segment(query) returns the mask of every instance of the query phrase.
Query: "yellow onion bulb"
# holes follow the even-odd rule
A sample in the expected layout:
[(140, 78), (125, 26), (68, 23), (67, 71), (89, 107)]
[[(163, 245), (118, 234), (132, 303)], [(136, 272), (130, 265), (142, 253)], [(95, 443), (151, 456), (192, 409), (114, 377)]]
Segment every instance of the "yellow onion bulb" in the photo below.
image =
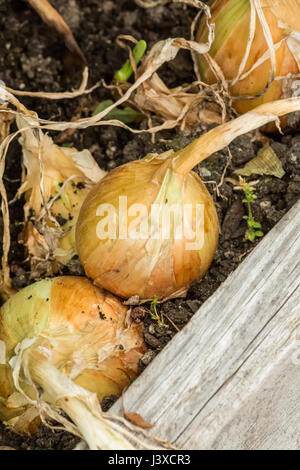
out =
[[(255, 32), (246, 62), (243, 69), (239, 71), (246, 52), (251, 22), (251, 9), (250, 0), (215, 0), (212, 5), (210, 22), (215, 24), (215, 39), (209, 52), (210, 55), (220, 67), (226, 79), (231, 84), (230, 93), (234, 98), (233, 105), (237, 112), (241, 114), (253, 109), (261, 104), (284, 98), (290, 98), (300, 91), (299, 83), (300, 61), (300, 0), (262, 0), (252, 5), (259, 5), (268, 27), (274, 44), (276, 65), (275, 78), (269, 88), (264, 92), (270, 79), (271, 67), (270, 55), (260, 63), (261, 59), (267, 54), (269, 50), (261, 22), (256, 11), (255, 16)], [(197, 60), (201, 78), (207, 83), (211, 84), (217, 81), (215, 76), (204, 56), (198, 55)], [(207, 39), (207, 27), (204, 18), (200, 25), (197, 35), (197, 41), (202, 42)], [(274, 124), (268, 128), (274, 130)], [(248, 99), (259, 95), (263, 95), (256, 98)], [(286, 123), (286, 118), (281, 122)], [(249, 97), (243, 100), (242, 97)]]
[[(59, 403), (61, 393), (66, 396), (82, 396), (92, 403), (92, 396), (82, 390), (93, 392), (100, 401), (107, 395), (120, 395), (122, 391), (137, 376), (139, 360), (146, 349), (144, 344), (141, 325), (128, 322), (127, 308), (114, 296), (93, 285), (89, 280), (79, 277), (66, 276), (39, 281), (23, 289), (9, 299), (0, 309), (0, 418), (19, 429), (21, 424), (32, 417), (32, 403), (25, 398), (37, 399), (36, 392), (32, 380), (42, 387), (42, 400)], [(61, 405), (75, 422), (79, 421), (79, 426), (85, 435), (88, 424), (88, 409), (85, 423), (75, 409), (75, 415), (71, 399)], [(22, 358), (20, 351), (27, 341), (26, 353), (29, 362)], [(18, 364), (24, 367), (17, 373)]]
[(81, 277), (67, 276), (39, 281), (23, 289), (14, 295), (0, 308), (0, 338), (6, 345), (7, 358), (14, 354), (15, 347), (26, 338), (37, 338), (35, 345), (49, 350), (49, 355), (51, 363), (75, 382), (88, 389), (93, 388), (100, 400), (105, 396), (115, 394), (119, 395), (124, 387), (129, 385), (128, 377), (135, 378), (137, 374), (138, 362), (144, 350), (144, 346), (140, 325), (127, 323), (127, 308), (114, 296), (93, 285), (90, 281)]
[(76, 244), (77, 252), (87, 274), (95, 283), (124, 298), (138, 296), (142, 299), (149, 299), (155, 296), (161, 299), (183, 296), (192, 281), (201, 279), (211, 263), (217, 246), (219, 230), (218, 218), (213, 200), (199, 177), (192, 169), (211, 155), (227, 146), (237, 137), (269, 123), (280, 117), (300, 109), (300, 97), (264, 104), (245, 114), (212, 129), (195, 140), (186, 147), (176, 152), (170, 151), (160, 155), (150, 154), (143, 159), (126, 164), (115, 169), (103, 178), (89, 193), (81, 208), (76, 227)]
[(217, 245), (219, 229), (217, 213), (211, 196), (196, 173), (180, 174), (173, 169), (173, 153), (167, 152), (158, 156), (150, 155), (141, 160), (128, 163), (113, 170), (92, 188), (82, 206), (76, 228), (76, 246), (79, 257), (87, 274), (96, 284), (124, 298), (138, 295), (140, 299), (149, 299), (155, 296), (161, 299), (184, 296), (191, 282), (202, 278), (212, 261)]

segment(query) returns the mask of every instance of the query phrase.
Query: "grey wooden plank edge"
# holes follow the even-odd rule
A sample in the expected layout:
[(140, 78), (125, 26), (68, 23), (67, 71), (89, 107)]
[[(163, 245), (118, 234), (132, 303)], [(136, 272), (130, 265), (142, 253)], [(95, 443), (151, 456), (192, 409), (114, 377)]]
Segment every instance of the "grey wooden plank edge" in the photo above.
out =
[[(192, 428), (192, 424), (217, 394), (251, 356), (272, 330), (274, 321), (288, 300), (293, 297), (299, 284), (300, 270), (298, 259), (300, 246), (299, 232), (300, 226), (300, 202), (298, 202), (264, 238), (256, 248), (220, 287), (214, 295), (206, 301), (184, 329), (176, 335), (125, 393), (124, 400), (126, 411), (137, 411), (147, 420), (154, 424), (153, 433), (173, 443), (180, 442), (184, 445), (188, 445), (189, 440), (187, 436)], [(121, 415), (121, 404), (120, 399), (112, 409), (112, 413)]]
[(296, 336), (300, 331), (300, 288), (298, 287), (269, 324), (263, 335), (259, 335), (256, 342), (256, 349), (230, 378), (223, 385), (177, 439), (176, 444), (183, 448), (228, 449), (300, 449), (300, 343)]

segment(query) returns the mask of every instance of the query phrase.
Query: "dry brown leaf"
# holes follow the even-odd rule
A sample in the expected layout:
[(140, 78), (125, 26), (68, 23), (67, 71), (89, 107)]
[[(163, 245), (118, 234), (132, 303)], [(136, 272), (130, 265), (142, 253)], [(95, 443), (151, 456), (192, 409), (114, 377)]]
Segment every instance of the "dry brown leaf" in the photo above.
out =
[(44, 255), (48, 252), (48, 247), (44, 236), (39, 233), (38, 231), (33, 225), (30, 220), (25, 226), (23, 231), (21, 233), (19, 238), (19, 242), (27, 245), (28, 250), (34, 257), (42, 259)]
[(31, 436), (37, 433), (39, 425), (40, 425), (41, 421), (40, 417), (40, 413), (38, 409), (34, 407), (29, 407), (19, 418), (13, 427), (14, 431), (18, 433), (23, 434), (30, 436)]
[(220, 113), (217, 112), (217, 111), (210, 109), (208, 108), (210, 107), (205, 107), (199, 111), (198, 117), (200, 122), (206, 124), (212, 124), (216, 123), (218, 124), (222, 124), (222, 119)]
[[(206, 124), (205, 117), (206, 106), (210, 106), (210, 100), (214, 99), (218, 105), (216, 115), (209, 118), (207, 122), (224, 122), (227, 116), (227, 112), (231, 110), (227, 83), (220, 68), (208, 54), (214, 38), (214, 25), (210, 24), (209, 20), (211, 16), (209, 6), (198, 0), (172, 0), (178, 3), (185, 3), (199, 9), (191, 28), (191, 39), (179, 38), (170, 39), (168, 44), (163, 54), (166, 61), (172, 60), (170, 52), (174, 46), (180, 49), (185, 49), (190, 51), (193, 57), (202, 53), (206, 58), (218, 79), (218, 84), (213, 86), (209, 86), (201, 81), (197, 74), (198, 81), (188, 86), (180, 86), (174, 89), (169, 89), (157, 74), (156, 72), (140, 85), (133, 96), (132, 103), (136, 105), (138, 109), (147, 113), (151, 113), (167, 122), (174, 122), (172, 127), (180, 126), (180, 129), (189, 131), (196, 125), (200, 123)], [(208, 36), (207, 44), (194, 41), (194, 33), (195, 23), (198, 19), (201, 11), (205, 14), (207, 20)], [(153, 49), (149, 54), (145, 57), (139, 70), (138, 78), (152, 67), (152, 57)]]
[(281, 179), (284, 176), (285, 172), (283, 169), (282, 164), (280, 160), (273, 149), (269, 144), (266, 144), (258, 153), (256, 157), (251, 160), (242, 168), (234, 171), (234, 173), (243, 176), (251, 176), (252, 174), (261, 175), (271, 175)]
[(4, 422), (8, 422), (13, 419), (19, 416), (20, 416), (20, 414), (24, 412), (24, 408), (10, 408), (6, 407), (0, 400), (0, 421)]
[(11, 113), (8, 108), (6, 104), (0, 104), (1, 113), (0, 114), (0, 142), (1, 142), (9, 135), (10, 131), (10, 127), (15, 118), (14, 114)]
[[(23, 159), (25, 171), (22, 184), (17, 193), (17, 198), (25, 192), (24, 217), (26, 223), (19, 239), (27, 249), (31, 264), (31, 276), (52, 275), (69, 262), (75, 253), (75, 227), (80, 208), (92, 185), (100, 180), (105, 174), (99, 167), (88, 150), (79, 151), (74, 148), (68, 148), (57, 146), (50, 137), (40, 132), (31, 131), (27, 126), (34, 122), (34, 117), (18, 116), (16, 120), (22, 136), (19, 141), (22, 147)], [(79, 182), (83, 186), (73, 189)], [(61, 219), (63, 224), (58, 224)]]
[(7, 399), (11, 394), (13, 390), (13, 382), (10, 365), (6, 364), (0, 364), (0, 397)]
[[(0, 158), (0, 192), (2, 197), (1, 208), (3, 219), (4, 231), (2, 245), (3, 245), (2, 266), (2, 271), (0, 271), (0, 291), (4, 298), (8, 295), (12, 294), (15, 292), (11, 285), (10, 273), (8, 263), (8, 255), (10, 247), (9, 215), (7, 195), (5, 186), (3, 180), (5, 168), (5, 158)], [(15, 114), (9, 111), (7, 104), (0, 104), (0, 146), (4, 146), (7, 139), (9, 139), (10, 127), (15, 118)], [(1, 89), (1, 94), (6, 100), (6, 94)]]
[(150, 423), (144, 420), (144, 419), (140, 414), (133, 412), (125, 412), (123, 409), (123, 414), (126, 419), (133, 424), (144, 429), (149, 429), (153, 427), (153, 424)]
[(82, 64), (86, 65), (86, 60), (70, 29), (69, 27), (62, 17), (52, 6), (47, 0), (26, 0), (31, 6), (39, 15), (45, 23), (54, 28), (63, 38), (66, 45), (70, 52), (78, 58)]

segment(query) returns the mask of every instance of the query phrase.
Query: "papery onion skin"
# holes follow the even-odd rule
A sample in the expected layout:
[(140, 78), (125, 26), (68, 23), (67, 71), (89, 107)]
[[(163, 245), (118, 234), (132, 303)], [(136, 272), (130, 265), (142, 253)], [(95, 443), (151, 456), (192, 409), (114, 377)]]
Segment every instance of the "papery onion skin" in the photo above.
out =
[[(210, 21), (215, 24), (215, 40), (209, 53), (221, 68), (226, 80), (232, 80), (237, 76), (239, 68), (245, 53), (248, 39), (250, 22), (250, 0), (215, 0), (211, 8), (212, 17)], [(261, 97), (254, 99), (235, 99), (232, 106), (241, 114), (253, 109), (261, 104), (275, 100), (291, 97), (294, 91), (291, 85), (298, 78), (289, 76), (299, 74), (300, 55), (297, 59), (290, 49), (285, 40), (275, 52), (276, 58), (276, 77), (287, 77), (282, 80), (274, 80), (270, 87)], [(271, 32), (274, 45), (282, 40), (293, 31), (300, 32), (299, 18), (300, 14), (300, 2), (296, 0), (290, 0), (283, 2), (264, 0), (262, 4), (262, 9)], [(268, 83), (271, 69), (270, 58), (252, 71), (250, 75), (239, 81), (230, 88), (231, 95), (235, 97), (244, 96), (254, 96), (263, 92)], [(247, 72), (268, 49), (261, 25), (256, 14), (256, 28), (254, 38), (244, 72)], [(207, 62), (203, 56), (198, 55), (197, 59), (201, 78), (209, 84), (215, 83), (216, 79)], [(207, 26), (203, 19), (197, 34), (197, 41), (202, 42), (207, 35)], [(265, 130), (275, 130), (275, 125), (269, 125)], [(287, 119), (282, 117), (282, 124), (286, 125)], [(280, 27), (279, 20), (286, 26)], [(300, 52), (300, 39), (298, 39), (299, 45)]]
[(100, 401), (105, 395), (120, 394), (123, 388), (129, 385), (129, 377), (135, 378), (138, 370), (138, 362), (145, 349), (140, 325), (132, 324), (130, 327), (126, 326), (127, 309), (119, 300), (95, 286), (85, 278), (65, 276), (52, 279), (43, 280), (25, 288), (13, 296), (0, 309), (0, 340), (5, 342), (7, 354), (7, 361), (14, 353), (14, 348), (25, 338), (38, 338), (32, 347), (39, 348), (49, 353), (49, 359), (56, 368), (88, 390), (96, 392)]
[(51, 137), (41, 132), (38, 134), (28, 127), (36, 119), (28, 116), (17, 116), (17, 124), (20, 129), (26, 128), (21, 133), (20, 143), (22, 147), (25, 172), (22, 184), (18, 192), (18, 196), (25, 194), (24, 216), (26, 224), (19, 240), (26, 246), (30, 257), (32, 270), (38, 279), (43, 275), (52, 275), (58, 272), (62, 266), (67, 264), (75, 254), (75, 226), (80, 208), (92, 185), (101, 179), (105, 173), (99, 167), (88, 150), (79, 151), (75, 148), (64, 147), (55, 144)]
[[(125, 298), (137, 295), (142, 299), (149, 299), (155, 296), (161, 299), (184, 296), (191, 282), (202, 277), (212, 261), (217, 246), (219, 229), (218, 219), (213, 200), (198, 176), (192, 171), (197, 165), (216, 152), (226, 147), (237, 137), (265, 125), (286, 114), (300, 111), (300, 97), (292, 98), (263, 104), (256, 109), (212, 129), (177, 152), (170, 151), (160, 155), (149, 155), (143, 159), (118, 167), (101, 180), (91, 191), (82, 206), (76, 228), (76, 249), (87, 275), (91, 277), (95, 283)], [(144, 237), (133, 237), (124, 230), (124, 215), (128, 226), (137, 221), (136, 214), (128, 212), (136, 207), (135, 203), (145, 211), (139, 219), (136, 229), (142, 227), (145, 221), (148, 229), (151, 210), (155, 205), (169, 209), (175, 204), (179, 205), (185, 214), (185, 206), (190, 204), (193, 209), (199, 205), (204, 207), (204, 216), (203, 245), (192, 249), (186, 242), (192, 242), (191, 238), (184, 233), (181, 238), (174, 236), (174, 230), (169, 230), (172, 235), (166, 238), (159, 235), (159, 224)], [(188, 215), (185, 222), (195, 234), (195, 228), (199, 226), (194, 215)], [(181, 220), (172, 221), (173, 229), (179, 227)], [(126, 199), (125, 209), (121, 202), (121, 198)], [(165, 227), (165, 219), (161, 218), (161, 226)], [(105, 234), (105, 222), (108, 229)]]
[[(193, 171), (184, 176), (172, 171), (172, 156), (161, 155), (156, 158), (149, 156), (141, 160), (126, 164), (112, 171), (92, 189), (82, 206), (76, 229), (76, 248), (87, 275), (93, 279), (94, 283), (124, 298), (137, 295), (142, 299), (149, 299), (155, 296), (162, 299), (184, 295), (192, 281), (199, 279), (204, 275), (212, 260), (217, 246), (219, 229), (218, 219), (213, 201), (201, 180)], [(204, 204), (204, 244), (200, 250), (187, 250), (188, 241), (184, 236), (181, 241), (173, 236), (168, 239), (152, 239), (138, 240), (121, 238), (102, 240), (97, 236), (97, 223), (102, 219), (95, 214), (100, 204), (112, 204), (118, 211), (119, 203), (119, 196), (127, 196), (127, 207), (131, 208), (134, 203), (143, 204), (146, 208), (149, 215), (153, 204), (161, 204), (165, 206), (191, 204), (195, 210), (196, 204)], [(128, 226), (136, 218), (127, 214)], [(190, 224), (195, 230), (195, 215), (193, 214)], [(118, 215), (116, 220), (117, 232), (120, 222)]]

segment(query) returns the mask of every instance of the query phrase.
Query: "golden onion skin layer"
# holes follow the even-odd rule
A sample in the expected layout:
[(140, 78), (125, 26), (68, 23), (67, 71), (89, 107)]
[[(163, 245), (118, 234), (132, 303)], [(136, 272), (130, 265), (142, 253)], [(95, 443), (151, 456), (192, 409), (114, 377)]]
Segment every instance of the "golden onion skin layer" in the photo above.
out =
[[(121, 297), (126, 298), (137, 295), (142, 299), (149, 299), (155, 296), (162, 299), (184, 295), (192, 281), (202, 278), (212, 261), (218, 241), (219, 228), (217, 215), (213, 200), (197, 174), (193, 172), (183, 175), (172, 170), (172, 157), (148, 156), (141, 160), (129, 163), (115, 169), (102, 179), (91, 191), (84, 202), (80, 212), (76, 229), (76, 249), (86, 273), (95, 283)], [(151, 209), (154, 204), (161, 204), (161, 207), (178, 204), (182, 207), (189, 203), (195, 210), (196, 204), (204, 205), (204, 243), (200, 250), (191, 250), (186, 248), (189, 241), (184, 235), (181, 240), (174, 237), (174, 221), (171, 217), (171, 236), (167, 239), (149, 237), (137, 240), (129, 237), (123, 240), (120, 236), (119, 196), (127, 198), (127, 209), (136, 204), (142, 204), (147, 210), (147, 216), (141, 218), (141, 222), (148, 218), (149, 227)], [(117, 235), (115, 239), (100, 239), (97, 235), (97, 225), (102, 218), (96, 215), (98, 207), (103, 204), (112, 204), (116, 209), (115, 223)], [(195, 231), (195, 212), (189, 220), (190, 225)], [(135, 218), (127, 212), (127, 222), (128, 228)]]
[[(215, 23), (215, 38), (209, 53), (221, 68), (226, 80), (232, 80), (236, 77), (245, 53), (249, 34), (250, 18), (250, 0), (215, 0), (211, 7), (212, 18), (210, 22)], [(281, 41), (293, 30), (300, 32), (300, 0), (289, 0), (283, 2), (264, 0), (261, 5), (271, 33), (274, 44), (282, 42), (275, 52), (276, 58), (276, 77), (285, 77), (289, 74), (294, 75), (298, 74), (300, 70), (296, 59), (286, 41)], [(230, 90), (231, 95), (236, 98), (243, 96), (255, 96), (260, 94), (266, 89), (270, 75), (271, 67), (270, 58), (254, 70), (246, 77), (232, 86)], [(268, 90), (261, 96), (255, 99), (234, 99), (233, 106), (238, 113), (242, 114), (262, 104), (283, 98), (291, 97), (291, 78), (285, 80), (274, 80)], [(249, 71), (259, 58), (269, 50), (266, 42), (262, 27), (256, 15), (256, 26), (254, 38), (244, 72)], [(201, 77), (205, 82), (211, 84), (216, 82), (216, 78), (204, 57), (198, 54), (198, 64)], [(207, 41), (207, 28), (206, 23), (203, 19), (196, 37), (198, 42)], [(271, 124), (264, 130), (274, 130), (275, 126)], [(286, 125), (286, 118), (282, 118), (282, 124)], [(280, 27), (279, 21), (286, 26)]]
[(64, 276), (37, 282), (23, 289), (9, 299), (0, 309), (0, 340), (5, 342), (7, 354), (7, 360), (14, 355), (14, 349), (22, 341), (29, 338), (37, 338), (32, 347), (46, 352), (52, 364), (76, 383), (89, 390), (97, 393), (99, 400), (108, 395), (119, 395), (125, 386), (130, 385), (130, 380), (136, 377), (138, 370), (138, 362), (145, 350), (142, 334), (141, 326), (136, 324), (127, 325), (127, 308), (117, 299), (112, 295), (95, 286), (88, 279), (72, 276)]

